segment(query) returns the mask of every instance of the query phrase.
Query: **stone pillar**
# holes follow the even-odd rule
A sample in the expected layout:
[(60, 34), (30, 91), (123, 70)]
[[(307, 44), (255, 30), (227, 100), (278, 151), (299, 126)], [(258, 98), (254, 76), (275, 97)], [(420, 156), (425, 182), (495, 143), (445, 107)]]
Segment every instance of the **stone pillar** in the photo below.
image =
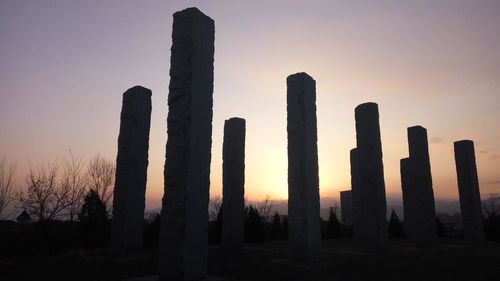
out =
[(351, 193), (352, 201), (352, 219), (353, 235), (356, 239), (360, 240), (362, 239), (362, 235), (361, 227), (362, 225), (360, 217), (361, 215), (361, 201), (360, 197), (359, 176), (358, 157), (356, 148), (350, 149), (350, 165), (351, 181), (351, 185), (352, 195)]
[(224, 128), (223, 153), (223, 183), (222, 226), (221, 241), (223, 247), (236, 247), (242, 245), (244, 238), (244, 203), (245, 159), (245, 119), (239, 118), (232, 118), (225, 121)]
[(476, 167), (474, 145), (473, 141), (467, 140), (463, 140), (454, 142), (455, 159), (457, 175), (460, 203), (463, 225), (464, 237), (470, 244), (478, 244), (484, 242), (485, 238), (484, 236), (482, 212), (481, 205), (477, 171)]
[(169, 109), (167, 122), (168, 130), (168, 140), (166, 146), (166, 159), (164, 171), (164, 193), (162, 205), (159, 250), (159, 272), (161, 280), (200, 280), (206, 277), (208, 241), (207, 237), (211, 150), (214, 43), (214, 21), (194, 7), (174, 13), (171, 54), (170, 79), (168, 102)]
[(365, 249), (369, 251), (385, 250), (388, 238), (388, 226), (386, 216), (386, 205), (385, 188), (382, 155), (379, 121), (378, 107), (376, 103), (365, 103), (356, 107), (355, 112), (357, 149), (358, 159), (359, 181), (360, 217), (362, 236), (362, 242)]
[(352, 223), (352, 194), (351, 190), (340, 191), (341, 212), (342, 222), (347, 225), (351, 225)]
[(291, 247), (291, 258), (296, 260), (313, 261), (319, 259), (320, 244), (321, 240), (320, 229), (319, 188), (317, 142), (316, 98), (315, 80), (305, 73), (297, 73), (287, 77), (287, 121), (288, 143), (288, 189), (289, 197), (288, 201), (289, 239)]
[(136, 86), (127, 90), (123, 95), (117, 157), (113, 205), (113, 213), (111, 237), (112, 254), (116, 257), (127, 257), (141, 254), (143, 247), (143, 237), (142, 239), (144, 220), (145, 198), (147, 176), (149, 137), (151, 109), (151, 90), (140, 86)]
[(431, 247), (437, 245), (437, 233), (435, 208), (428, 148), (427, 133), (426, 129), (420, 126), (408, 127), (409, 158), (401, 159), (401, 179), (403, 196), (404, 212), (404, 227), (407, 237), (422, 247)]

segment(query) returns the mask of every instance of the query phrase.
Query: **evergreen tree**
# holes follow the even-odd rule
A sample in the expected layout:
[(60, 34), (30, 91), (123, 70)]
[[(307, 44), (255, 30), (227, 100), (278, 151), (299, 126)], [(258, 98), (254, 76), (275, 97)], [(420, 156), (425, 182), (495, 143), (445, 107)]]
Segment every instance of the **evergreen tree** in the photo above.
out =
[(97, 192), (91, 189), (85, 197), (79, 217), (81, 223), (82, 239), (85, 246), (93, 248), (94, 247), (102, 246), (109, 241), (109, 229), (106, 206), (99, 196)]
[(436, 217), (436, 225), (438, 237), (445, 237), (446, 235), (446, 229), (444, 225), (440, 220), (440, 219)]
[(160, 214), (155, 214), (154, 219), (147, 224), (144, 230), (143, 240), (144, 246), (146, 249), (150, 249), (157, 248), (158, 246), (159, 235), (160, 225)]
[(274, 215), (273, 218), (271, 228), (271, 239), (273, 240), (277, 240), (282, 239), (282, 229), (280, 215), (276, 211)]
[(328, 238), (336, 238), (341, 237), (341, 229), (340, 224), (337, 217), (336, 212), (333, 211), (333, 207), (330, 207), (329, 213), (329, 217), (327, 227), (327, 232)]
[(500, 215), (494, 214), (494, 213), (487, 216), (484, 220), (484, 221), (485, 238), (490, 241), (500, 241)]
[(389, 236), (391, 238), (397, 238), (404, 237), (404, 233), (399, 219), (394, 209), (392, 209), (391, 216), (388, 228)]
[(288, 217), (286, 216), (283, 217), (282, 228), (282, 236), (286, 241), (288, 238)]
[(245, 242), (260, 242), (264, 240), (265, 236), (264, 226), (262, 218), (257, 209), (251, 205), (248, 208), (247, 215), (245, 219)]
[(103, 221), (107, 220), (107, 216), (106, 207), (103, 202), (100, 198), (98, 194), (94, 190), (90, 190), (88, 194), (85, 197), (80, 214), (79, 215), (79, 220), (82, 222), (88, 222), (93, 221), (91, 222)]

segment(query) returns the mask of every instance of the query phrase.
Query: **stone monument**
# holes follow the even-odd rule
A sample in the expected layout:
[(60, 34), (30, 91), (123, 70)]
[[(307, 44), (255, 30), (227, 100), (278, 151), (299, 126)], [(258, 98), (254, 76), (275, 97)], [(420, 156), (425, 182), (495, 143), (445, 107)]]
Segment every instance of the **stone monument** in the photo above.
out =
[(113, 213), (111, 235), (111, 246), (113, 256), (120, 258), (137, 256), (141, 254), (143, 247), (143, 235), (145, 200), (145, 196), (147, 176), (151, 105), (151, 90), (140, 86), (136, 86), (127, 90), (123, 95), (117, 157), (113, 205)]
[(421, 247), (431, 247), (437, 245), (437, 231), (435, 207), (428, 147), (427, 133), (426, 129), (420, 126), (414, 126), (407, 129), (408, 134), (409, 154), (408, 158), (401, 159), (401, 177), (404, 211), (404, 229), (407, 237)]
[(359, 175), (358, 180), (359, 187), (360, 213), (360, 230), (362, 243), (366, 251), (378, 251), (386, 249), (388, 238), (388, 225), (386, 217), (386, 204), (384, 174), (383, 168), (381, 140), (380, 134), (378, 106), (376, 103), (364, 103), (356, 107), (355, 111), (357, 151), (357, 163)]
[(201, 280), (206, 277), (208, 241), (207, 237), (211, 150), (213, 89), (214, 35), (214, 21), (196, 8), (188, 8), (174, 14), (171, 53), (170, 78), (168, 101), (169, 110), (167, 122), (168, 130), (168, 138), (166, 146), (166, 159), (164, 171), (164, 194), (162, 204), (159, 249), (159, 268), (160, 280)]
[(320, 228), (319, 188), (317, 142), (316, 95), (315, 80), (306, 73), (297, 73), (287, 77), (287, 122), (288, 144), (288, 190), (289, 196), (288, 200), (289, 238), (291, 249), (291, 258), (297, 260), (314, 261), (319, 259), (321, 238)]
[(475, 159), (474, 142), (469, 140), (454, 141), (454, 147), (456, 168), (458, 185), (461, 211), (463, 223), (464, 239), (471, 244), (480, 244), (485, 241), (481, 203), (476, 164)]
[(362, 238), (361, 233), (361, 226), (362, 224), (360, 219), (361, 211), (360, 189), (359, 186), (359, 174), (358, 159), (357, 150), (358, 149), (354, 148), (350, 150), (350, 162), (351, 184), (351, 189), (352, 211), (352, 223), (353, 235), (356, 239), (361, 240)]
[(245, 170), (245, 119), (239, 118), (232, 118), (225, 121), (224, 128), (223, 153), (223, 186), (222, 225), (221, 242), (223, 247), (237, 247), (242, 245), (244, 238), (244, 192)]
[(352, 223), (352, 191), (350, 190), (346, 190), (344, 191), (340, 191), (341, 214), (342, 222), (347, 225), (351, 225)]

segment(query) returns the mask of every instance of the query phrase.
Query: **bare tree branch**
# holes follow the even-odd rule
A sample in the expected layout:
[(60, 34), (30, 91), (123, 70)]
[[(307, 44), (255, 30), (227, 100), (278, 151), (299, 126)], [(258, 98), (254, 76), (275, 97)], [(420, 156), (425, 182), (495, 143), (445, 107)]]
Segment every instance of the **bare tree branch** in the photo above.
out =
[(6, 164), (5, 157), (0, 160), (0, 219), (7, 218), (10, 214), (6, 214), (6, 210), (8, 205), (14, 200), (13, 183), (12, 181), (17, 167), (13, 162), (9, 165)]
[(73, 155), (70, 150), (69, 154), (69, 158), (63, 158), (63, 172), (61, 180), (61, 188), (65, 190), (66, 196), (66, 206), (65, 211), (71, 222), (75, 219), (77, 214), (80, 210), (86, 193), (87, 193), (87, 174), (82, 163), (82, 158), (75, 159)]
[(489, 194), (488, 198), (482, 202), (483, 210), (485, 214), (487, 217), (500, 215), (500, 194), (496, 193), (491, 193), (493, 194)]
[(88, 167), (87, 180), (87, 188), (95, 190), (99, 196), (106, 206), (109, 213), (111, 209), (112, 198), (113, 194), (113, 187), (115, 179), (115, 164), (111, 161), (109, 161), (103, 157), (99, 153), (91, 159)]
[(273, 214), (276, 204), (273, 200), (272, 201), (270, 195), (266, 195), (266, 198), (262, 201), (257, 204), (257, 209), (260, 214), (266, 222), (268, 222)]
[(209, 204), (209, 219), (210, 221), (214, 221), (217, 220), (217, 217), (222, 207), (222, 200), (221, 196), (217, 196), (212, 198), (211, 197)]
[(53, 219), (59, 216), (66, 207), (67, 203), (66, 199), (69, 192), (68, 188), (64, 186), (58, 186), (57, 181), (57, 174), (58, 168), (55, 163), (50, 163), (34, 169), (30, 166), (30, 168), (26, 178), (27, 189), (25, 193), (21, 191), (17, 195), (21, 208), (25, 209), (29, 214), (34, 216), (40, 221), (44, 221), (48, 219)]

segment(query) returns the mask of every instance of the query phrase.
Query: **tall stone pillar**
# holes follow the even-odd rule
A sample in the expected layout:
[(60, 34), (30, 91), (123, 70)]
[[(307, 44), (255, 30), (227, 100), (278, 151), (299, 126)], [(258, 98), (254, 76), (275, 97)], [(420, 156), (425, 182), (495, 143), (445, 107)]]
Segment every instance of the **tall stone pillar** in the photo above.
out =
[(244, 203), (245, 159), (245, 119), (239, 118), (232, 118), (225, 121), (224, 128), (223, 153), (223, 193), (222, 216), (222, 231), (221, 238), (222, 246), (227, 247), (236, 247), (242, 245), (244, 238)]
[(408, 127), (409, 158), (401, 159), (401, 179), (403, 196), (404, 212), (404, 222), (405, 232), (408, 238), (422, 247), (431, 247), (437, 245), (437, 236), (435, 206), (433, 191), (426, 129), (420, 126)]
[(340, 191), (341, 214), (342, 222), (347, 225), (351, 225), (352, 223), (352, 194), (351, 190)]
[(359, 181), (359, 197), (361, 204), (360, 217), (362, 236), (362, 242), (365, 249), (369, 251), (376, 251), (385, 249), (387, 244), (388, 236), (386, 213), (386, 205), (385, 188), (382, 155), (379, 121), (378, 107), (376, 103), (365, 103), (356, 107), (355, 112), (357, 149), (358, 159)]
[(351, 192), (352, 202), (352, 221), (353, 235), (356, 239), (361, 240), (362, 238), (362, 233), (361, 228), (362, 224), (361, 219), (361, 205), (359, 180), (359, 176), (358, 157), (357, 150), (358, 149), (354, 148), (350, 150), (350, 164), (351, 182), (351, 186), (352, 194)]
[(167, 122), (168, 130), (168, 140), (166, 146), (166, 159), (164, 171), (164, 193), (162, 205), (159, 250), (159, 272), (161, 280), (200, 280), (206, 277), (208, 241), (207, 237), (211, 150), (214, 43), (214, 21), (194, 7), (174, 13), (171, 54), (170, 79), (168, 102), (169, 109)]
[(464, 237), (470, 244), (478, 244), (484, 242), (485, 238), (484, 236), (482, 212), (481, 205), (477, 171), (476, 167), (474, 145), (473, 141), (467, 140), (463, 140), (454, 142), (455, 159), (457, 175), (460, 203), (463, 225)]
[(291, 249), (291, 259), (313, 261), (319, 259), (320, 244), (321, 240), (320, 229), (319, 188), (317, 142), (316, 96), (315, 81), (305, 73), (297, 73), (287, 77), (287, 121), (288, 143), (288, 200), (289, 238)]
[(112, 253), (115, 257), (127, 257), (141, 254), (143, 247), (143, 239), (142, 239), (144, 220), (145, 198), (147, 176), (149, 137), (151, 109), (151, 90), (140, 86), (136, 86), (127, 90), (123, 95), (117, 157), (113, 205), (113, 213), (111, 239)]

